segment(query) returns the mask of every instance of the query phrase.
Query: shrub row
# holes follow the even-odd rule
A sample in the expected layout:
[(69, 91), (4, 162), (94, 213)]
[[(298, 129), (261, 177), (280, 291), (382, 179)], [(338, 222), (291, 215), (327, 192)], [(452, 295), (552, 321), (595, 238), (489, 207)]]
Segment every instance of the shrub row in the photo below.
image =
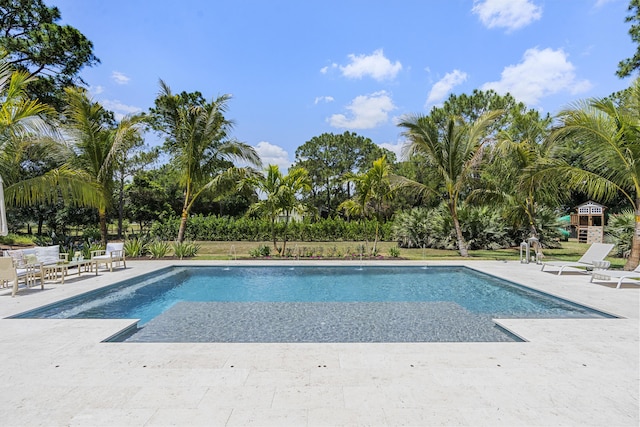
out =
[[(271, 225), (268, 220), (243, 217), (239, 218), (199, 215), (188, 218), (185, 236), (189, 240), (210, 241), (271, 241)], [(376, 224), (374, 220), (368, 220), (348, 221), (340, 219), (326, 219), (315, 222), (308, 221), (290, 222), (287, 231), (287, 241), (351, 241), (374, 240)], [(150, 232), (150, 236), (163, 240), (172, 240), (177, 237), (180, 218), (169, 218), (153, 223)], [(391, 223), (380, 224), (379, 237), (380, 241), (391, 241)], [(279, 240), (283, 238), (284, 228), (284, 223), (276, 223), (276, 234)]]

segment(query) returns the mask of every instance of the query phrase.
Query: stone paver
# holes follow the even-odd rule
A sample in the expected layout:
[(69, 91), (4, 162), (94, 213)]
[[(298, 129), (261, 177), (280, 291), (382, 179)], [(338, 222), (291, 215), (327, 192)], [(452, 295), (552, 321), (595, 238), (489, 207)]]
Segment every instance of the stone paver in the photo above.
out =
[[(166, 425), (249, 426), (281, 426), (520, 425), (600, 425), (637, 426), (639, 422), (640, 365), (639, 328), (640, 286), (614, 289), (614, 284), (590, 284), (588, 276), (573, 274), (559, 276), (541, 271), (539, 265), (485, 261), (465, 262), (468, 266), (614, 314), (621, 319), (502, 319), (499, 323), (528, 341), (520, 343), (340, 343), (318, 344), (160, 343), (103, 343), (104, 339), (133, 323), (129, 320), (101, 320), (9, 319), (5, 317), (159, 268), (176, 262), (130, 262), (129, 268), (66, 280), (64, 285), (47, 284), (44, 289), (22, 291), (15, 299), (0, 291), (0, 425), (19, 426), (48, 425), (96, 426), (101, 425), (161, 426)], [(398, 262), (412, 265), (424, 263)], [(200, 262), (213, 265), (221, 262)]]

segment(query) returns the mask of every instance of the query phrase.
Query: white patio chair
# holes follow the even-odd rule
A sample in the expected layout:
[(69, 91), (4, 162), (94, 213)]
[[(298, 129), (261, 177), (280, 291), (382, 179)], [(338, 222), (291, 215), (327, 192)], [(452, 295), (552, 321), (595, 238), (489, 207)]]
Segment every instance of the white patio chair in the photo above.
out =
[(592, 283), (594, 280), (599, 281), (610, 281), (618, 278), (616, 289), (620, 288), (623, 281), (629, 279), (629, 283), (632, 283), (636, 285), (640, 285), (640, 281), (632, 279), (640, 279), (640, 264), (632, 271), (610, 270), (597, 271), (592, 274), (590, 282)]
[(120, 242), (115, 243), (108, 243), (105, 250), (92, 251), (91, 254), (92, 268), (95, 268), (96, 276), (98, 273), (98, 267), (100, 264), (104, 264), (106, 269), (108, 267), (111, 273), (113, 270), (114, 264), (117, 266), (123, 265), (126, 270), (126, 263), (124, 251), (124, 243)]
[[(603, 261), (604, 259), (613, 248), (614, 244), (593, 243), (579, 260), (574, 262), (566, 261), (558, 261), (544, 262), (541, 271), (544, 271), (545, 266), (559, 267), (558, 275), (561, 275), (564, 270), (568, 268), (574, 270), (585, 272), (588, 267), (594, 268), (594, 261)], [(600, 267), (607, 267), (608, 265), (599, 264)]]
[(20, 267), (16, 267), (14, 261), (11, 257), (0, 257), (0, 282), (4, 288), (10, 283), (12, 283), (12, 297), (17, 294), (19, 287), (19, 281), (23, 279), (27, 288), (35, 285), (38, 278), (40, 279), (41, 289), (44, 289), (44, 283), (42, 273), (41, 264), (28, 264)]

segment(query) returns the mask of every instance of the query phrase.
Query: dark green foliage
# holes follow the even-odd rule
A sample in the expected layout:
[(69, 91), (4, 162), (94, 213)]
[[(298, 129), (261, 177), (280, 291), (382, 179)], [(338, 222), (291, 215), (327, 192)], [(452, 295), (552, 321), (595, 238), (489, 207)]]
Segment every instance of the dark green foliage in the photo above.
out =
[(368, 138), (362, 137), (350, 131), (339, 135), (327, 133), (314, 137), (296, 149), (296, 167), (303, 167), (308, 170), (313, 189), (306, 201), (317, 210), (321, 217), (335, 216), (339, 205), (347, 199), (352, 196), (350, 187), (344, 183), (344, 176), (349, 173), (359, 173), (369, 168), (374, 160), (386, 154), (390, 163), (395, 163), (395, 154), (375, 144)]
[(621, 78), (627, 77), (640, 68), (640, 0), (630, 0), (628, 8), (630, 14), (626, 17), (625, 22), (633, 22), (629, 30), (632, 41), (636, 44), (636, 51), (633, 57), (625, 59), (619, 62), (616, 75)]
[[(456, 238), (451, 226), (452, 220), (444, 203), (435, 208), (417, 208), (396, 214), (392, 227), (393, 239), (397, 241), (400, 247), (409, 248), (417, 248), (456, 249)], [(477, 207), (466, 204), (459, 207), (459, 214), (462, 231), (470, 249), (475, 250), (479, 249), (492, 250), (514, 246), (529, 237), (529, 231), (527, 227), (515, 228), (510, 224), (501, 210), (494, 207)], [(557, 247), (559, 234), (558, 230), (559, 224), (553, 212), (547, 209), (542, 209), (537, 219), (540, 225), (539, 238), (545, 247)]]
[[(191, 240), (214, 241), (268, 241), (271, 237), (271, 223), (266, 219), (255, 219), (244, 217), (238, 218), (198, 215), (189, 217), (186, 237)], [(327, 219), (315, 222), (305, 221), (298, 221), (290, 222), (287, 228), (288, 240), (297, 241), (361, 241), (366, 240), (373, 241), (375, 234), (375, 220), (348, 221), (340, 219)], [(150, 234), (155, 238), (163, 240), (172, 240), (178, 229), (180, 219), (176, 217), (169, 217), (155, 222), (151, 228)], [(391, 223), (380, 224), (380, 240), (389, 242), (391, 234)], [(276, 232), (281, 233), (285, 227), (282, 223), (276, 223)]]
[(63, 87), (72, 86), (83, 81), (77, 76), (84, 66), (92, 66), (101, 62), (93, 53), (93, 44), (82, 33), (72, 26), (56, 24), (62, 18), (59, 9), (55, 7), (49, 7), (41, 0), (0, 0), (0, 49), (7, 52), (10, 63), (18, 70), (24, 70), (41, 78), (29, 85), (31, 99), (38, 99), (61, 110), (63, 105), (61, 100)]

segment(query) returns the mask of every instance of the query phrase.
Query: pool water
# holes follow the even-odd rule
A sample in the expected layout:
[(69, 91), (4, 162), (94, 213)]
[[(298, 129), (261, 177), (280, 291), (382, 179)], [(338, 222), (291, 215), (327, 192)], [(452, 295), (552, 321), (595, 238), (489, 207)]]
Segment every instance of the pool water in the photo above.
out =
[(165, 342), (378, 342), (451, 341), (513, 341), (518, 339), (495, 325), (494, 318), (595, 318), (612, 316), (464, 267), (171, 267), (16, 316), (34, 318), (138, 318), (140, 328), (132, 335), (122, 336), (119, 340)]

